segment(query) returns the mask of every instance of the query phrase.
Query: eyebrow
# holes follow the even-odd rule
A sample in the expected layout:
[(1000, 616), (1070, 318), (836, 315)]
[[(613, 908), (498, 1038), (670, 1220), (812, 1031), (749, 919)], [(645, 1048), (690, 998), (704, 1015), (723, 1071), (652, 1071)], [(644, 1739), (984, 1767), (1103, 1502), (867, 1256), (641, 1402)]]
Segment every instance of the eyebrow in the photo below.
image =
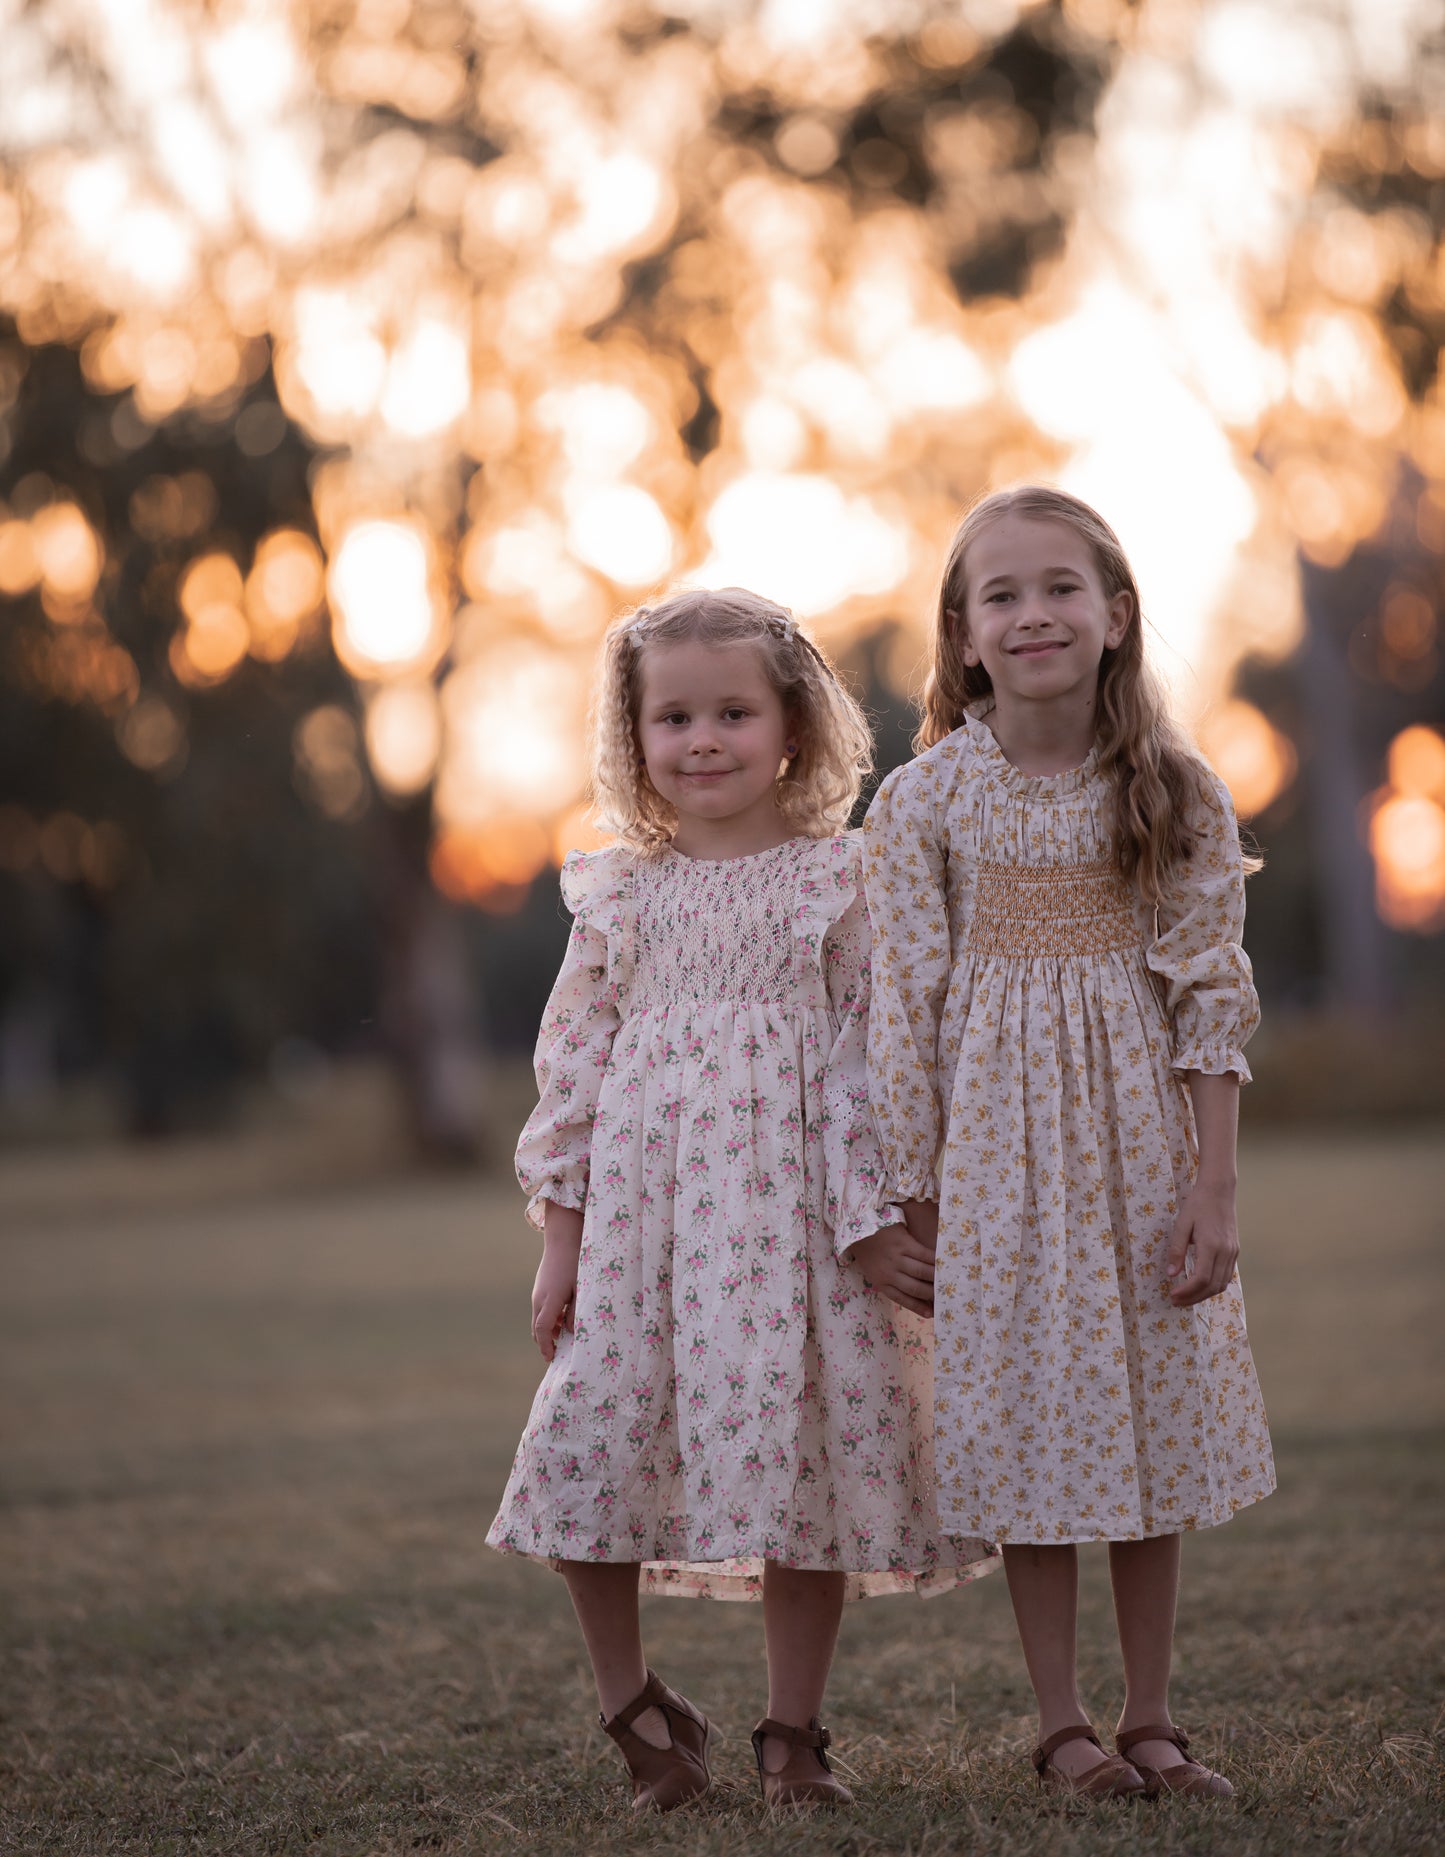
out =
[[(646, 703), (646, 708), (685, 708), (695, 706), (686, 699), (671, 696), (652, 699)], [(708, 700), (721, 707), (745, 704), (756, 701), (755, 697), (742, 694), (734, 694)]]
[[(1044, 569), (1044, 577), (1066, 575), (1078, 578), (1084, 578), (1084, 570), (1071, 566), (1052, 566)], [(997, 585), (1016, 580), (1020, 577), (1011, 573), (1000, 573), (990, 577), (981, 584), (978, 590), (980, 594)]]

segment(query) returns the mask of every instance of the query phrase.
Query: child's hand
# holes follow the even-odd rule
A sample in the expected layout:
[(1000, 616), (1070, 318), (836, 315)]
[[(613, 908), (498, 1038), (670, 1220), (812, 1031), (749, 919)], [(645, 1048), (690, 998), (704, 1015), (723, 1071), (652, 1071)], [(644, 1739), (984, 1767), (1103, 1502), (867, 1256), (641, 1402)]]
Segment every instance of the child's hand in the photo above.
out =
[(853, 1246), (849, 1255), (862, 1271), (868, 1287), (900, 1307), (926, 1317), (933, 1314), (934, 1246), (915, 1237), (906, 1226), (900, 1224), (883, 1228)]
[(544, 1247), (532, 1294), (532, 1335), (545, 1361), (554, 1359), (559, 1333), (573, 1326), (576, 1287), (583, 1226), (583, 1213), (548, 1201), (545, 1210)]
[[(1178, 1212), (1166, 1260), (1166, 1292), (1175, 1307), (1191, 1306), (1220, 1294), (1231, 1282), (1239, 1252), (1233, 1186), (1197, 1181)], [(1193, 1248), (1193, 1269), (1187, 1277), (1182, 1277), (1188, 1249)]]
[(930, 1253), (936, 1252), (939, 1221), (939, 1206), (936, 1201), (922, 1200), (903, 1201), (901, 1208), (905, 1225), (913, 1238), (927, 1247)]

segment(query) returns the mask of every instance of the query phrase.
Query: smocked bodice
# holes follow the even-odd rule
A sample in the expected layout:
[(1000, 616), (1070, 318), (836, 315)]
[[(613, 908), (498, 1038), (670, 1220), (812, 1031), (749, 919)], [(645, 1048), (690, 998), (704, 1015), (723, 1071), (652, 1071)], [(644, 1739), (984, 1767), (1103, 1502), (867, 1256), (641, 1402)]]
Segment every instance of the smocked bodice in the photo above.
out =
[(815, 840), (796, 839), (753, 856), (716, 861), (693, 860), (671, 852), (637, 866), (634, 877), (637, 959), (628, 1011), (665, 1011), (682, 1004), (789, 1004), (797, 991), (793, 899), (800, 857), (815, 852)]

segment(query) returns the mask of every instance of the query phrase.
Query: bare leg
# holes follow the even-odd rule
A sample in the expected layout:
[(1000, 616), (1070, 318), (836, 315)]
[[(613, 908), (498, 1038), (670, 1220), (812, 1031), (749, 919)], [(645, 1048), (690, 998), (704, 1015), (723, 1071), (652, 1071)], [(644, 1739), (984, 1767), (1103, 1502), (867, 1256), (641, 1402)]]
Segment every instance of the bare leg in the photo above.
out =
[[(599, 1563), (570, 1561), (560, 1563), (591, 1663), (602, 1715), (609, 1720), (642, 1692), (648, 1679), (641, 1637), (638, 1598), (640, 1568), (637, 1563)], [(665, 1749), (672, 1744), (666, 1720), (656, 1707), (650, 1707), (631, 1724), (634, 1733), (653, 1746)]]
[[(1004, 1545), (1003, 1552), (1005, 1570), (1026, 1663), (1038, 1705), (1040, 1743), (1061, 1728), (1089, 1720), (1077, 1688), (1076, 1659), (1077, 1600), (1077, 1551), (1073, 1545)], [(1051, 1757), (1054, 1767), (1070, 1778), (1081, 1778), (1104, 1758), (1092, 1744), (1081, 1739), (1064, 1743)]]
[[(764, 1571), (763, 1609), (769, 1680), (767, 1716), (791, 1726), (804, 1727), (819, 1713), (833, 1657), (844, 1602), (845, 1576), (841, 1573), (796, 1570), (767, 1561)], [(763, 1742), (763, 1762), (767, 1772), (779, 1772), (793, 1753), (790, 1744), (770, 1735)]]
[[(1121, 1731), (1143, 1725), (1171, 1723), (1168, 1698), (1182, 1539), (1178, 1534), (1109, 1544), (1110, 1572), (1126, 1682), (1125, 1701), (1118, 1725)], [(1178, 1764), (1179, 1751), (1170, 1743), (1156, 1740), (1136, 1744), (1128, 1757), (1157, 1768)]]

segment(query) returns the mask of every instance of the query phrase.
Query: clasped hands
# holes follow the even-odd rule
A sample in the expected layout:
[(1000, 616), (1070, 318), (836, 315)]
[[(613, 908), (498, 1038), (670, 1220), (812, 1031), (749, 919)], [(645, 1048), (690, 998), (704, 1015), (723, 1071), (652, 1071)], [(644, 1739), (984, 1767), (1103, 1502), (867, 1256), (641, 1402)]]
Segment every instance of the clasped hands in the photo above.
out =
[(900, 1307), (926, 1317), (933, 1315), (935, 1258), (938, 1224), (938, 1205), (930, 1201), (907, 1201), (902, 1204), (904, 1223), (885, 1227), (854, 1245), (848, 1255), (860, 1269), (869, 1288)]

